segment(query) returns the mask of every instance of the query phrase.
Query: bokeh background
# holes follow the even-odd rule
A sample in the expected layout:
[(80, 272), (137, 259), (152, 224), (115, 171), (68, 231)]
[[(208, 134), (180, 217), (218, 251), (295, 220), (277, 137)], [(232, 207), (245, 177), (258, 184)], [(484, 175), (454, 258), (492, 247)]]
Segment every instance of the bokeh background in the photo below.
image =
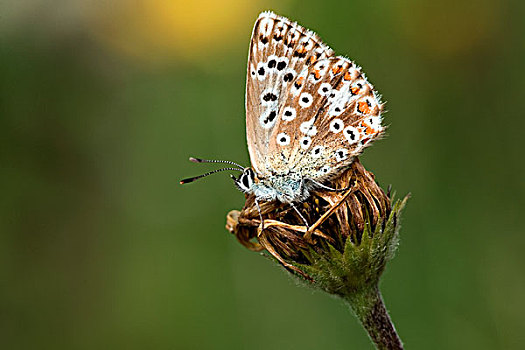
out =
[(525, 339), (525, 277), (524, 182), (525, 116), (522, 104), (525, 87), (525, 11), (523, 0), (270, 1), (102, 0), (19, 0), (0, 3), (0, 348), (11, 349), (372, 349), (367, 336), (341, 301), (296, 285), (276, 264), (242, 248), (224, 228), (226, 212), (243, 206), (243, 198), (224, 173), (182, 188), (177, 180), (214, 168), (187, 162), (188, 155), (227, 159), (249, 164), (244, 131), (244, 86), (246, 58), (252, 24), (261, 10), (271, 9), (317, 31), (337, 53), (347, 55), (360, 64), (388, 103), (389, 136), (365, 152), (362, 161), (384, 187), (392, 183), (398, 194), (413, 193), (403, 218), (400, 249), (384, 275), (381, 291), (407, 349), (522, 349)]

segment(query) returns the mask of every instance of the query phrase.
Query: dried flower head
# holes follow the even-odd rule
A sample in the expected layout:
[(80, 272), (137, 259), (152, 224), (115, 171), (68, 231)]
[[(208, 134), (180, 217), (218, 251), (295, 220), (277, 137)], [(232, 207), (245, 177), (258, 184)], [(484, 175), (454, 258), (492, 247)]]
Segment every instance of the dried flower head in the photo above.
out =
[[(398, 241), (399, 215), (406, 202), (408, 196), (394, 203), (389, 190), (386, 194), (374, 180), (374, 175), (366, 170), (357, 158), (347, 170), (328, 185), (342, 191), (334, 191), (319, 189), (304, 203), (298, 209), (311, 226), (306, 227), (302, 218), (290, 205), (277, 202), (265, 202), (260, 205), (264, 228), (262, 229), (260, 216), (253, 196), (247, 196), (245, 205), (241, 212), (234, 210), (227, 215), (227, 229), (236, 236), (239, 242), (249, 249), (255, 251), (266, 251), (292, 273), (302, 279), (310, 281), (312, 285), (329, 293), (343, 298), (348, 302), (369, 333), (376, 345), (386, 343), (394, 349), (401, 349), (401, 344), (387, 314), (378, 290), (378, 282), (388, 260), (393, 257)], [(379, 332), (378, 328), (390, 327), (391, 332)], [(382, 324), (374, 324), (383, 318)], [(374, 334), (378, 337), (383, 339), (374, 339)]]

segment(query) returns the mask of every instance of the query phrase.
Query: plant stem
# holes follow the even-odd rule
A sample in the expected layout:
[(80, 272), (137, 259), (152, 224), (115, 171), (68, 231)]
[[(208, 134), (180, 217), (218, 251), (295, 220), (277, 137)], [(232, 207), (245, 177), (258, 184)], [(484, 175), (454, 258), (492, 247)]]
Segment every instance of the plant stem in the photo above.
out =
[(377, 286), (376, 286), (342, 296), (348, 303), (355, 314), (367, 332), (370, 338), (375, 344), (377, 349), (386, 350), (403, 350), (403, 346), (386, 309), (380, 292)]

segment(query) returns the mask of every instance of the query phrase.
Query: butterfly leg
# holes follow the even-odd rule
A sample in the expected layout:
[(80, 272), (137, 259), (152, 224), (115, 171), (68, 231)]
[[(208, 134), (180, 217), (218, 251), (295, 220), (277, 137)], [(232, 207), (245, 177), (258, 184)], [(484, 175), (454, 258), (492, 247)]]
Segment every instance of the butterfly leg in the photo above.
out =
[(313, 182), (315, 185), (321, 188), (329, 191), (338, 192), (344, 192), (352, 188), (355, 185), (349, 185), (348, 187), (340, 189), (333, 188), (328, 186), (324, 185), (321, 183), (312, 179), (309, 179), (309, 181)]
[(255, 199), (255, 203), (259, 214), (260, 220), (260, 231), (261, 233), (264, 229), (264, 219), (262, 215), (261, 209), (258, 201), (256, 197)]
[(297, 207), (292, 203), (290, 203), (291, 206), (296, 212), (298, 214), (305, 225), (307, 229), (307, 233), (310, 227), (310, 226), (305, 218), (301, 213)]
[(355, 190), (354, 186), (349, 186), (353, 188), (348, 189), (346, 193), (334, 204), (330, 207), (330, 209), (323, 214), (312, 226), (308, 228), (304, 235), (305, 240), (306, 240), (311, 242), (311, 238), (313, 233), (315, 229), (321, 225), (328, 217), (334, 213), (336, 209), (340, 207), (346, 200), (349, 195), (355, 191)]

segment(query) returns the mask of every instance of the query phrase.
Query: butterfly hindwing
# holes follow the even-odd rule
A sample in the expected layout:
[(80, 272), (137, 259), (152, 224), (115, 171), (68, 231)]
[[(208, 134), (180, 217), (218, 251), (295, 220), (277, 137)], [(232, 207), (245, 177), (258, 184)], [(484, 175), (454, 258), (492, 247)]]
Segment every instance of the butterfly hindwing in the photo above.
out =
[[(283, 171), (299, 172), (302, 178), (321, 180), (331, 176), (350, 164), (355, 156), (359, 155), (366, 146), (382, 135), (381, 114), (382, 105), (373, 88), (357, 65), (344, 57), (333, 57), (316, 62), (302, 72), (292, 86), (278, 117), (284, 121), (273, 133), (270, 140), (269, 155), (275, 163), (280, 156)], [(286, 117), (286, 111), (292, 110), (295, 117), (291, 119)], [(280, 142), (284, 136), (291, 138), (288, 144)]]

